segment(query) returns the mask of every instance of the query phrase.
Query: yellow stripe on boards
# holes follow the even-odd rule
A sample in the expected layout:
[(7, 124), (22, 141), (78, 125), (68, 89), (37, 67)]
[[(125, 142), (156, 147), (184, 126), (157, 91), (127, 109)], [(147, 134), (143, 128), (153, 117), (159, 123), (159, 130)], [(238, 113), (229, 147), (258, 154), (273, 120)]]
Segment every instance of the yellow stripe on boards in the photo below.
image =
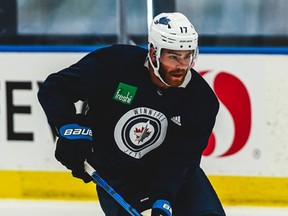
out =
[[(86, 185), (82, 180), (72, 177), (71, 173), (67, 172), (28, 171), (0, 171), (0, 199), (46, 199), (57, 200), (98, 200), (95, 190), (95, 184), (91, 182)], [(288, 177), (269, 177), (235, 176), (208, 176), (220, 199), (225, 206), (245, 205), (276, 206), (288, 206)]]
[(238, 205), (261, 206), (279, 206), (288, 207), (288, 177), (276, 177), (236, 176), (209, 176), (210, 181), (217, 192), (220, 199), (224, 205), (233, 206)]
[(98, 200), (96, 193), (95, 184), (92, 182), (85, 184), (82, 180), (72, 177), (71, 173), (67, 172), (58, 172), (36, 171), (0, 171), (0, 183), (1, 187), (0, 194), (0, 198), (25, 199), (39, 199), (80, 200)]

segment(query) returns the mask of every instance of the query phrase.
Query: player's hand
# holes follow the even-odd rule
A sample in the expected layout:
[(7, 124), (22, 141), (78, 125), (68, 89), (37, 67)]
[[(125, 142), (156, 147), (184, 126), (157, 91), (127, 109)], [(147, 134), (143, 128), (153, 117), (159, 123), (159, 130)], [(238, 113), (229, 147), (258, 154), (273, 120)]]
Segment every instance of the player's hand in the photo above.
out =
[(155, 201), (152, 207), (152, 212), (151, 216), (172, 216), (172, 209), (169, 201), (161, 199)]
[(91, 181), (92, 179), (89, 174), (84, 171), (84, 161), (91, 155), (92, 151), (92, 132), (90, 128), (77, 124), (67, 124), (60, 127), (59, 132), (59, 137), (57, 141), (56, 146), (55, 155), (56, 159), (69, 169), (71, 170), (74, 177), (82, 179), (86, 183)]

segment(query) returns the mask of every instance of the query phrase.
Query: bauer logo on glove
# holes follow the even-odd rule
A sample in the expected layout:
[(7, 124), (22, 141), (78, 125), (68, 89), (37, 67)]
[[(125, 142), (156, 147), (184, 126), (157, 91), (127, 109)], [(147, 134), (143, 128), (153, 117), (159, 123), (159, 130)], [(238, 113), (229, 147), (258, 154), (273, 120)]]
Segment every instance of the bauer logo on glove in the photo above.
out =
[(92, 130), (88, 127), (81, 126), (77, 124), (68, 124), (61, 127), (59, 133), (60, 131), (60, 136), (64, 138), (73, 140), (78, 139), (87, 139), (91, 141), (92, 141)]

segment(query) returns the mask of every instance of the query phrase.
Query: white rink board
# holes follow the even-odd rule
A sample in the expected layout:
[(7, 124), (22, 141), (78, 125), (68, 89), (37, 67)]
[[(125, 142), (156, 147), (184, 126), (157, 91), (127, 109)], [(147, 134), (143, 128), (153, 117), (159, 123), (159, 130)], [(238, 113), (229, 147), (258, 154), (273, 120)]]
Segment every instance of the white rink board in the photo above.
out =
[[(54, 158), (54, 140), (49, 127), (44, 113), (37, 100), (38, 82), (43, 82), (48, 75), (72, 64), (86, 54), (83, 53), (0, 53), (1, 76), (0, 83), (0, 102), (1, 106), (0, 119), (0, 126), (2, 129), (2, 135), (0, 137), (0, 170), (66, 170)], [(26, 141), (8, 140), (7, 136), (8, 124), (7, 117), (7, 109), (8, 105), (6, 101), (7, 95), (6, 87), (8, 82), (23, 83), (27, 83), (31, 85), (31, 89), (25, 90), (22, 89), (13, 91), (13, 102), (14, 106), (25, 106), (31, 108), (31, 113), (27, 114), (18, 113), (14, 114), (14, 131), (17, 133), (33, 133), (33, 140)], [(15, 157), (15, 161), (10, 159)]]
[[(216, 77), (223, 71), (232, 76), (237, 77), (244, 85), (249, 94), (251, 102), (251, 128), (248, 139), (243, 148), (231, 155), (224, 157), (218, 157), (231, 147), (231, 141), (235, 133), (234, 122), (229, 110), (222, 103), (214, 131), (217, 140), (214, 152), (208, 156), (203, 156), (202, 165), (209, 175), (235, 175), (288, 176), (287, 164), (288, 160), (288, 139), (285, 135), (288, 128), (288, 102), (286, 94), (288, 90), (288, 80), (287, 76), (288, 66), (288, 55), (264, 55), (200, 54), (195, 68), (199, 71), (211, 71), (203, 77), (212, 85)], [(50, 170), (54, 171), (65, 170), (54, 158), (54, 141), (45, 116), (37, 100), (38, 83), (43, 81), (48, 75), (72, 64), (80, 59), (86, 53), (0, 53), (1, 72), (0, 77), (0, 126), (1, 130), (0, 141), (0, 170)], [(8, 107), (26, 107), (29, 113), (24, 113), (21, 109), (12, 114), (13, 124), (12, 132), (16, 134), (21, 133), (31, 134), (30, 140), (15, 140), (14, 135), (9, 141), (7, 136), (8, 128), (7, 111)], [(6, 91), (9, 85), (10, 90)]]
[[(249, 94), (251, 100), (252, 124), (250, 134), (248, 140), (242, 149), (238, 152), (227, 157), (217, 157), (217, 155), (212, 155), (204, 158), (202, 163), (207, 173), (212, 174), (244, 175), (277, 176), (288, 176), (288, 167), (285, 165), (288, 161), (288, 138), (284, 135), (288, 130), (288, 121), (287, 114), (288, 102), (287, 98), (288, 84), (287, 72), (288, 68), (287, 59), (288, 61), (288, 55), (245, 55), (241, 54), (227, 55), (212, 55), (202, 55), (197, 63), (197, 71), (206, 70), (211, 70), (217, 74), (224, 71), (229, 73), (239, 78), (245, 86)], [(227, 114), (227, 110), (220, 101), (220, 109), (214, 130), (219, 137), (219, 145), (228, 145), (231, 134), (235, 133), (235, 128), (233, 128), (233, 123)], [(212, 84), (213, 77), (208, 77), (207, 81)], [(223, 121), (225, 125), (221, 125)]]

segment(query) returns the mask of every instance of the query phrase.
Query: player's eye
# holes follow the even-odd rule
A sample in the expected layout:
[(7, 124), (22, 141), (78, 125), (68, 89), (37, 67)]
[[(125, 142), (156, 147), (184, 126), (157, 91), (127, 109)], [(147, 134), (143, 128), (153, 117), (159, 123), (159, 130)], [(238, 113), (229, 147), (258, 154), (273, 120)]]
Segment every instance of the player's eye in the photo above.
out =
[(171, 59), (176, 60), (179, 58), (176, 56), (172, 55), (168, 57)]
[(193, 54), (190, 54), (186, 56), (185, 57), (186, 60), (191, 59), (192, 55)]

